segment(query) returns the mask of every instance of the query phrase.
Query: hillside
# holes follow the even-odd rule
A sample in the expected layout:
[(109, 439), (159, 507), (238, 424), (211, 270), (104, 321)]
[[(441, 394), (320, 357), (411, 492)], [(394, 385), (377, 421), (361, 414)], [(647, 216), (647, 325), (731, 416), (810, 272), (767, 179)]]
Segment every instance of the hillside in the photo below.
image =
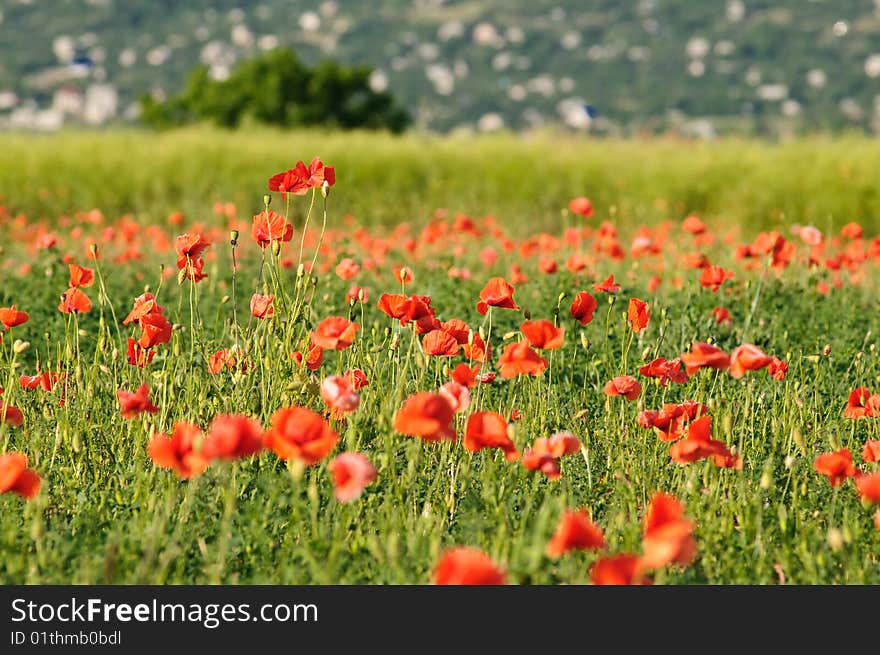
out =
[(242, 58), (279, 46), (291, 46), (308, 63), (328, 58), (374, 66), (373, 85), (391, 90), (406, 103), (418, 127), (441, 131), (457, 129), (523, 129), (550, 124), (614, 134), (674, 130), (706, 136), (718, 133), (781, 135), (798, 132), (858, 129), (880, 133), (880, 0), (578, 0), (512, 0), (502, 1), (384, 0), (380, 2), (263, 0), (260, 4), (228, 0), (66, 0), (49, 3), (26, 0), (5, 0), (0, 7), (0, 125), (53, 128), (65, 122), (99, 124), (135, 119), (137, 94), (170, 95), (181, 88), (187, 72), (201, 62), (211, 67), (213, 76), (224, 77)]

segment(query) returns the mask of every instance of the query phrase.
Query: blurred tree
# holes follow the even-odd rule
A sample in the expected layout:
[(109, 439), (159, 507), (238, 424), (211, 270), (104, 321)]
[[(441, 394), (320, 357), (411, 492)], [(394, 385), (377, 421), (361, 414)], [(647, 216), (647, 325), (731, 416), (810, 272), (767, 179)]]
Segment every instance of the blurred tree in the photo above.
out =
[(161, 103), (147, 94), (140, 98), (142, 121), (157, 128), (165, 128), (197, 121), (211, 121), (222, 127), (234, 128), (247, 119), (267, 124), (286, 126), (321, 125), (346, 129), (360, 128), (386, 129), (396, 133), (402, 132), (410, 122), (408, 114), (391, 94), (374, 92), (369, 85), (370, 68), (366, 67), (344, 67), (330, 60), (309, 69), (292, 50), (276, 49), (244, 62), (224, 81), (211, 80), (207, 66), (201, 66), (192, 71), (181, 94)]

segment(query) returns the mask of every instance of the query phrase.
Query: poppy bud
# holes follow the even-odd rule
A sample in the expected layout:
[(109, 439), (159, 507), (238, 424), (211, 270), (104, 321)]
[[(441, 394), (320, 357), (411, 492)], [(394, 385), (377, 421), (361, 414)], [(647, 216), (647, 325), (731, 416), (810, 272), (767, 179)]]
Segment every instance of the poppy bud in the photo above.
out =
[(486, 333), (484, 327), (480, 325), (478, 332), (480, 337), (485, 341), (486, 337)]
[(785, 457), (784, 461), (784, 465), (786, 469), (791, 469), (794, 464), (795, 460), (794, 456), (789, 455)]
[(13, 351), (16, 355), (24, 352), (29, 349), (31, 343), (17, 339), (13, 342)]
[(831, 353), (831, 348), (830, 344), (826, 344), (823, 349), (823, 354), (825, 357), (829, 357)]
[(180, 270), (177, 275), (177, 281), (179, 286), (182, 286), (186, 278), (186, 269), (184, 268), (185, 269), (180, 269)]
[(236, 246), (238, 241), (239, 235), (239, 231), (237, 230), (231, 230), (230, 233), (230, 243), (232, 246)]
[(111, 374), (111, 370), (106, 366), (102, 364), (98, 367), (100, 371), (106, 375), (110, 375)]
[(116, 348), (114, 348), (111, 353), (111, 361), (115, 362), (118, 360), (119, 354), (119, 350)]
[(265, 206), (269, 206), (271, 203), (272, 198), (270, 194), (265, 194), (263, 197), (263, 202)]
[(505, 341), (510, 339), (516, 336), (519, 333), (516, 331), (510, 331), (512, 332), (505, 333), (501, 339)]
[(837, 528), (829, 528), (827, 535), (827, 541), (833, 552), (839, 552), (844, 546), (844, 537), (842, 532)]
[(469, 328), (468, 333), (467, 343), (469, 346), (473, 346), (475, 339), (475, 334), (473, 330)]
[(300, 263), (298, 266), (297, 271), (297, 278), (301, 278), (303, 277), (305, 272), (305, 268), (304, 264)]
[(523, 308), (523, 315), (526, 320), (531, 320), (531, 313), (529, 309), (527, 308)]
[(330, 185), (328, 181), (324, 180), (321, 187), (321, 193), (322, 197), (326, 199), (329, 195), (330, 189)]
[(229, 295), (225, 295), (221, 298), (220, 303), (221, 304), (226, 304), (230, 299)]
[(281, 240), (273, 240), (271, 243), (271, 250), (273, 255), (277, 257), (280, 253), (281, 249)]
[(400, 339), (400, 337), (399, 333), (395, 333), (393, 336), (389, 346), (390, 350), (394, 350), (398, 347)]
[(651, 353), (651, 347), (649, 346), (644, 349), (641, 355), (642, 362), (643, 361), (648, 361), (649, 358)]
[(97, 256), (98, 247), (96, 243), (91, 243), (89, 246), (89, 250), (92, 256), (95, 257)]
[(590, 343), (585, 333), (581, 332), (580, 335), (580, 339), (582, 346), (585, 350), (588, 350), (590, 346)]
[(773, 479), (772, 472), (769, 466), (769, 460), (768, 463), (765, 467), (762, 473), (759, 483), (760, 488), (764, 490), (770, 489), (773, 483)]

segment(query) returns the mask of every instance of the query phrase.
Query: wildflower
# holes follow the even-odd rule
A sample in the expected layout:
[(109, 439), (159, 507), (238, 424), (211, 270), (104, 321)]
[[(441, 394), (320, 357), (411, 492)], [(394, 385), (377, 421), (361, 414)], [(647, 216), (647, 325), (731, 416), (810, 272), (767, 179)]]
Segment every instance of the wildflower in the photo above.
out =
[(454, 440), (456, 436), (455, 430), (452, 424), (454, 415), (454, 411), (448, 400), (442, 394), (426, 392), (419, 392), (409, 397), (395, 415), (393, 423), (394, 430), (405, 435), (419, 437), (427, 441), (438, 441), (444, 439)]
[(680, 384), (686, 383), (689, 379), (688, 374), (681, 370), (681, 362), (680, 358), (675, 358), (670, 360), (660, 357), (653, 360), (639, 369), (639, 373), (645, 377), (656, 378), (660, 386), (666, 386), (668, 380)]
[(853, 390), (849, 395), (847, 405), (843, 413), (844, 417), (851, 419), (868, 418), (874, 418), (880, 416), (880, 394), (872, 394), (870, 390), (864, 387), (860, 387)]
[(482, 315), (486, 314), (490, 306), (509, 309), (518, 310), (519, 308), (513, 299), (514, 287), (503, 278), (499, 277), (492, 277), (481, 291), (479, 295), (480, 300), (477, 304), (477, 311)]
[(694, 523), (683, 518), (684, 510), (680, 502), (668, 494), (656, 492), (651, 500), (643, 522), (643, 554), (639, 561), (639, 568), (643, 570), (660, 568), (673, 563), (688, 566), (693, 560), (697, 551), (697, 545), (693, 535)]
[(480, 363), (470, 368), (467, 364), (461, 363), (455, 367), (450, 374), (452, 380), (468, 388), (474, 387), (476, 383), (476, 379), (480, 369)]
[(293, 226), (285, 220), (283, 216), (272, 210), (267, 210), (253, 216), (252, 231), (252, 235), (261, 248), (265, 248), (275, 242), (288, 242), (292, 239), (293, 233)]
[(279, 408), (271, 417), (271, 427), (264, 433), (264, 445), (274, 451), (279, 458), (287, 460), (301, 460), (307, 465), (315, 465), (330, 453), (340, 438), (319, 415), (310, 409), (302, 407)]
[(728, 369), (730, 365), (730, 358), (726, 353), (716, 346), (707, 343), (699, 342), (695, 342), (692, 347), (691, 352), (681, 354), (681, 359), (684, 363), (687, 374), (692, 375), (701, 368), (712, 368), (722, 370)]
[(263, 447), (263, 430), (261, 424), (256, 420), (247, 416), (239, 415), (220, 414), (213, 419), (202, 447), (202, 452), (208, 459), (235, 459), (248, 457), (261, 451)]
[(68, 264), (70, 277), (69, 284), (70, 287), (83, 288), (91, 286), (93, 284), (95, 277), (93, 270), (74, 264)]
[(783, 380), (785, 377), (789, 368), (786, 362), (774, 356), (768, 366), (768, 371), (771, 377), (777, 380)]
[(871, 503), (880, 503), (880, 473), (858, 475), (855, 479), (856, 488), (862, 500)]
[(198, 448), (203, 436), (199, 427), (187, 422), (177, 422), (171, 436), (164, 434), (155, 434), (151, 439), (147, 447), (148, 455), (157, 467), (173, 469), (181, 478), (186, 479), (198, 476), (207, 468), (209, 461)]
[(643, 331), (647, 327), (650, 320), (650, 309), (648, 304), (637, 298), (631, 298), (628, 307), (627, 319), (632, 328), (633, 332), (638, 333)]
[(265, 319), (273, 317), (275, 313), (273, 302), (275, 295), (269, 295), (253, 294), (250, 303), (250, 309), (253, 316), (260, 319)]
[(617, 555), (601, 558), (594, 563), (590, 571), (591, 582), (595, 585), (642, 585), (651, 584), (650, 579), (643, 577), (639, 569), (639, 556), (625, 553)]
[(508, 425), (504, 418), (498, 413), (489, 411), (481, 411), (473, 414), (468, 418), (464, 440), (465, 449), (470, 452), (477, 452), (485, 448), (498, 448), (504, 451), (507, 461), (516, 461), (520, 456), (518, 451), (508, 435)]
[(510, 378), (520, 375), (531, 375), (536, 376), (542, 373), (548, 366), (548, 362), (531, 348), (528, 341), (520, 341), (507, 345), (498, 361), (499, 374), (504, 378)]
[(564, 338), (565, 329), (554, 326), (550, 321), (544, 320), (526, 321), (520, 327), (521, 332), (532, 347), (545, 350), (556, 349), (562, 346)]
[(344, 280), (348, 280), (356, 276), (360, 270), (360, 266), (351, 258), (344, 258), (336, 265), (335, 272), (337, 276)]
[(346, 452), (338, 455), (329, 462), (328, 469), (332, 476), (334, 487), (334, 495), (338, 502), (346, 503), (354, 501), (361, 495), (366, 486), (374, 482), (377, 477), (376, 469), (366, 456), (360, 453)]
[(713, 293), (718, 291), (725, 281), (733, 277), (733, 273), (724, 269), (719, 266), (706, 266), (702, 271), (699, 281), (701, 286), (704, 288), (710, 289)]
[(814, 462), (814, 467), (817, 472), (826, 476), (833, 487), (840, 486), (847, 478), (855, 476), (857, 471), (852, 463), (852, 455), (848, 448), (844, 448), (834, 452), (819, 455)]
[(451, 335), (443, 330), (437, 329), (426, 333), (423, 338), (422, 343), (425, 353), (430, 356), (453, 356), (459, 353), (460, 346), (457, 340)]
[(589, 324), (593, 319), (593, 315), (598, 305), (596, 300), (588, 291), (581, 291), (575, 297), (570, 309), (571, 316), (577, 320), (583, 325)]
[(6, 308), (0, 308), (0, 324), (7, 330), (23, 324), (27, 322), (29, 318), (28, 314), (25, 312), (17, 310), (16, 304)]
[(605, 547), (605, 540), (601, 528), (591, 521), (589, 510), (584, 509), (573, 511), (565, 511), (547, 547), (547, 556), (552, 557), (559, 557), (568, 552), (575, 549), (587, 550), (594, 549), (601, 549)]
[(743, 344), (733, 350), (730, 356), (730, 370), (731, 376), (737, 379), (743, 377), (746, 371), (751, 370), (759, 370), (768, 366), (772, 363), (773, 358), (767, 355), (759, 348), (751, 344)]
[(147, 384), (143, 382), (134, 393), (122, 390), (117, 390), (117, 396), (120, 404), (121, 414), (123, 418), (130, 419), (143, 412), (154, 413), (158, 412), (159, 408), (151, 403), (149, 399), (149, 389)]
[(585, 197), (577, 197), (570, 200), (569, 205), (569, 210), (573, 213), (588, 218), (592, 217), (594, 214), (594, 209), (589, 199)]
[(35, 497), (39, 491), (41, 484), (41, 479), (38, 473), (27, 466), (27, 456), (21, 453), (9, 452), (0, 455), (0, 493), (15, 493), (25, 498), (30, 499)]
[(551, 480), (557, 480), (561, 474), (561, 470), (558, 461), (561, 457), (579, 452), (581, 445), (580, 440), (573, 434), (569, 432), (555, 433), (549, 438), (537, 438), (531, 448), (527, 448), (523, 453), (523, 465), (530, 470), (539, 470)]
[(317, 326), (315, 332), (311, 333), (312, 343), (324, 349), (335, 350), (343, 350), (349, 346), (354, 340), (356, 333), (360, 327), (357, 323), (351, 322), (344, 318), (335, 316), (326, 319)]
[(730, 323), (732, 322), (731, 314), (728, 310), (720, 306), (716, 306), (711, 312), (717, 324)]
[(598, 292), (615, 293), (621, 290), (621, 286), (614, 281), (614, 275), (612, 274), (602, 282), (593, 284), (593, 289)]
[(85, 293), (76, 287), (71, 287), (61, 295), (61, 301), (58, 306), (59, 311), (66, 313), (87, 313), (92, 309), (92, 305), (91, 301)]
[(183, 276), (188, 279), (197, 282), (208, 277), (202, 271), (205, 262), (201, 256), (204, 251), (210, 244), (201, 234), (192, 234), (186, 233), (176, 237), (177, 266), (180, 271), (184, 271)]
[(869, 462), (880, 462), (880, 440), (868, 440), (864, 446), (861, 454), (864, 461)]
[(355, 411), (358, 407), (360, 402), (360, 396), (355, 392), (353, 384), (350, 378), (345, 376), (332, 375), (327, 377), (322, 381), (320, 389), (322, 398), (329, 408), (338, 412), (346, 413)]
[(152, 313), (144, 316), (139, 321), (142, 331), (141, 337), (138, 342), (141, 347), (147, 349), (159, 344), (167, 343), (170, 341), (172, 333), (172, 325), (161, 313)]
[(467, 410), (470, 405), (471, 399), (470, 393), (468, 387), (453, 381), (449, 381), (442, 385), (438, 392), (441, 395), (449, 402), (455, 413), (463, 412)]
[(609, 396), (614, 396), (621, 395), (630, 401), (637, 399), (641, 392), (642, 388), (640, 383), (632, 376), (625, 375), (623, 376), (617, 376), (608, 381), (604, 388), (604, 393)]
[(500, 585), (505, 584), (505, 573), (490, 557), (478, 549), (466, 547), (457, 547), (446, 551), (441, 557), (434, 571), (434, 580), (437, 585)]

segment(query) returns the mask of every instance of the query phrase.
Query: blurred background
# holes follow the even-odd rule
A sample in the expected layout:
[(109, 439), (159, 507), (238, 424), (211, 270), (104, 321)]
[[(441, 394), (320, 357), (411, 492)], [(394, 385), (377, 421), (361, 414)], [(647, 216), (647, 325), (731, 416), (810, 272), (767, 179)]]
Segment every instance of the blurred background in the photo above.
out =
[(1, 0), (0, 5), (0, 128), (52, 131), (66, 125), (150, 124), (160, 127), (205, 120), (225, 126), (254, 122), (291, 126), (321, 124), (340, 127), (379, 127), (398, 132), (408, 128), (439, 133), (517, 131), (550, 128), (604, 135), (669, 134), (706, 138), (730, 135), (775, 137), (848, 131), (880, 134), (880, 0), (291, 0), (186, 0)]

